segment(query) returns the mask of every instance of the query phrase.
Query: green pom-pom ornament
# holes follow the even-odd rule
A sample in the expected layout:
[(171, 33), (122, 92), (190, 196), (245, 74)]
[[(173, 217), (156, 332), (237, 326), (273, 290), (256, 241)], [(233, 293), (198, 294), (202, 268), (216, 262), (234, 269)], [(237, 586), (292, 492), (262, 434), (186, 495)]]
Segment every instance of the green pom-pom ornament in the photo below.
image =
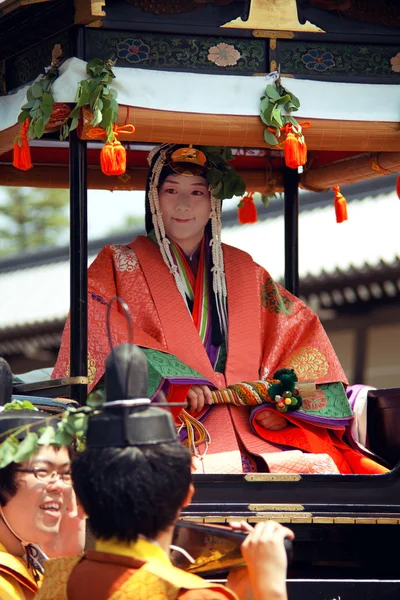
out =
[(279, 383), (275, 383), (270, 385), (268, 392), (272, 400), (276, 401), (276, 407), (279, 412), (283, 413), (296, 411), (300, 409), (302, 405), (302, 399), (297, 388), (295, 386), (298, 379), (294, 369), (281, 369), (274, 373), (274, 379), (279, 380)]

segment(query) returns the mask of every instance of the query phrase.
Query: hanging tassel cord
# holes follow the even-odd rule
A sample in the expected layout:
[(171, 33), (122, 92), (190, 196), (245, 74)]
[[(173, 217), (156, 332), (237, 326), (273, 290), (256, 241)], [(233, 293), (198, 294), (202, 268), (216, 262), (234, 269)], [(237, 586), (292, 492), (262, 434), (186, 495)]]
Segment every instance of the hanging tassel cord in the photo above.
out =
[(246, 193), (244, 197), (241, 200), (238, 205), (238, 219), (241, 224), (249, 224), (254, 223), (258, 221), (257, 210), (254, 200), (254, 193)]
[[(191, 415), (183, 408), (179, 416), (182, 423), (181, 427), (185, 427), (187, 432), (188, 447), (192, 453), (200, 459), (204, 458), (208, 450), (208, 447), (211, 442), (211, 438), (209, 433), (206, 428), (201, 422)], [(205, 444), (205, 449), (201, 454), (198, 449), (201, 444)]]
[(116, 175), (114, 176), (122, 175), (126, 170), (126, 150), (125, 148), (118, 139), (119, 134), (133, 135), (135, 131), (135, 127), (129, 123), (120, 127), (114, 125), (110, 136), (105, 129), (99, 127), (90, 129), (87, 134), (90, 138), (94, 139), (103, 137), (107, 134), (107, 141), (103, 147), (100, 154), (100, 161), (102, 172), (109, 176)]
[(345, 197), (341, 194), (339, 186), (332, 186), (332, 190), (334, 193), (334, 204), (336, 219), (337, 223), (341, 223), (348, 220), (347, 206), (347, 202)]
[(29, 144), (28, 139), (28, 132), (30, 125), (30, 120), (28, 117), (21, 125), (20, 131), (19, 135), (15, 138), (14, 142), (13, 151), (13, 166), (21, 170), (25, 171), (31, 169), (33, 166), (31, 161), (31, 157)]
[(305, 121), (296, 126), (292, 123), (287, 123), (281, 128), (281, 132), (286, 136), (284, 144), (284, 157), (286, 166), (296, 169), (297, 168), (301, 168), (307, 163), (307, 147), (303, 133), (303, 129), (309, 128), (311, 124)]
[[(114, 123), (113, 127), (112, 138), (112, 144), (117, 140), (119, 135), (123, 134), (128, 135), (133, 135), (135, 132), (135, 127), (131, 124), (126, 124), (122, 126), (116, 126)], [(108, 135), (106, 129), (99, 127), (95, 127), (88, 130), (87, 135), (89, 137), (92, 139), (102, 138)]]

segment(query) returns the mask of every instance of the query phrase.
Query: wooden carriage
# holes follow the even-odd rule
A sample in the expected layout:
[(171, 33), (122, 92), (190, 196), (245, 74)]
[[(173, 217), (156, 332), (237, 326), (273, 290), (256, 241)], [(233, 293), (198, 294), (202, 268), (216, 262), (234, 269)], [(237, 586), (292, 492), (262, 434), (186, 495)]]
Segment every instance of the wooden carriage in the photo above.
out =
[[(44, 396), (65, 393), (83, 403), (86, 397), (87, 372), (87, 189), (144, 189), (148, 146), (161, 142), (230, 146), (234, 148), (234, 164), (244, 178), (248, 191), (284, 192), (285, 218), (285, 287), (298, 295), (298, 233), (299, 187), (317, 192), (334, 186), (378, 177), (400, 171), (399, 105), (400, 57), (398, 42), (400, 11), (395, 2), (298, 0), (124, 0), (52, 0), (36, 1), (4, 0), (0, 4), (0, 63), (4, 96), (0, 97), (0, 184), (71, 188), (71, 373), (65, 380), (23, 388), (23, 392)], [(400, 467), (394, 430), (390, 443), (392, 471), (386, 475), (278, 475), (267, 473), (240, 475), (197, 475), (195, 502), (184, 512), (183, 520), (210, 523), (225, 523), (233, 517), (255, 522), (272, 517), (292, 527), (296, 534), (294, 558), (289, 571), (291, 597), (348, 597), (356, 592), (360, 598), (394, 597), (396, 587), (386, 581), (398, 579), (394, 540), (400, 526)], [(31, 142), (33, 169), (21, 172), (12, 167), (12, 144), (20, 128), (16, 120), (28, 86), (48, 65), (54, 44), (60, 44), (68, 59), (60, 68), (60, 76), (53, 85), (57, 106), (73, 104), (77, 85), (84, 76), (85, 62), (95, 58), (115, 61), (119, 106), (117, 125), (132, 123), (137, 131), (129, 141), (126, 174), (106, 177), (99, 168), (100, 143), (91, 140), (85, 127), (71, 133), (68, 143), (59, 141), (57, 119), (40, 140)], [(300, 119), (312, 125), (303, 131), (310, 154), (303, 173), (285, 166), (281, 144), (272, 148), (265, 142), (258, 108), (267, 74), (278, 69), (285, 85), (300, 98)], [(375, 422), (375, 435), (384, 451), (385, 423), (397, 421), (381, 417), (397, 413), (400, 391), (371, 393), (369, 411)], [(384, 424), (377, 434), (379, 418)]]

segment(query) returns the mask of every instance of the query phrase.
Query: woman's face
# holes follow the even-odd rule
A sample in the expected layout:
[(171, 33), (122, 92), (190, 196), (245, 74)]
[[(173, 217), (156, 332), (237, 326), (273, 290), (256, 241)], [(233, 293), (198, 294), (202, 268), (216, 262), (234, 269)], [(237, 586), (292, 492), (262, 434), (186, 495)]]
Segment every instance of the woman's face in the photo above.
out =
[(206, 178), (199, 176), (186, 176), (173, 173), (166, 178), (159, 190), (159, 199), (165, 230), (169, 238), (178, 244), (187, 255), (191, 254), (201, 241), (204, 234), (205, 227), (210, 217), (211, 208), (210, 195)]
[[(19, 537), (25, 541), (44, 546), (50, 542), (58, 534), (62, 517), (69, 508), (73, 486), (65, 484), (59, 477), (53, 482), (46, 482), (38, 480), (33, 473), (17, 471), (16, 476), (17, 492), (3, 508), (3, 512), (10, 526)], [(66, 473), (70, 471), (70, 459), (66, 448), (55, 449), (51, 446), (45, 446), (30, 460), (17, 465), (17, 469), (38, 469), (50, 472)]]

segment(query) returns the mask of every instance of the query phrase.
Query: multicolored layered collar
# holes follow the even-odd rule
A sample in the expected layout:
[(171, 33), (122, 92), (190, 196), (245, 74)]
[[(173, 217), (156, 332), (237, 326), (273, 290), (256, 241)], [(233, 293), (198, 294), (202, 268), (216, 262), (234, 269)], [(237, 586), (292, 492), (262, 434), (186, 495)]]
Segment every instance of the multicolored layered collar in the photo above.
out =
[(206, 342), (210, 327), (210, 303), (207, 259), (205, 249), (205, 240), (204, 236), (199, 249), (197, 272), (196, 277), (193, 272), (187, 257), (179, 246), (171, 241), (171, 249), (174, 261), (179, 271), (184, 287), (186, 295), (192, 306), (192, 317), (204, 346)]

